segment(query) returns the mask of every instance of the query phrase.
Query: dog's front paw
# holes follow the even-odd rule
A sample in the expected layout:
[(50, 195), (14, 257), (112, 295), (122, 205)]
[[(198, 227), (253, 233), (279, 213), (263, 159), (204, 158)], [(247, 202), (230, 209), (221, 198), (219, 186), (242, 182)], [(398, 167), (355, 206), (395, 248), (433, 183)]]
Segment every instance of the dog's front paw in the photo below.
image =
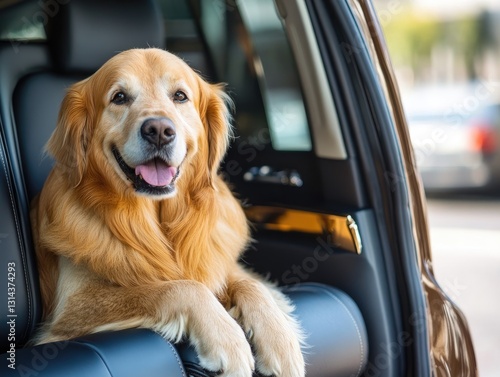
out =
[(213, 322), (207, 322), (208, 331), (200, 337), (200, 341), (194, 341), (198, 352), (198, 356), (202, 367), (208, 370), (216, 372), (220, 372), (220, 376), (227, 377), (251, 377), (255, 364), (250, 345), (247, 340), (241, 327), (225, 312)]
[(293, 308), (285, 297), (280, 292), (273, 292), (276, 298), (276, 302), (269, 301), (265, 304), (242, 307), (237, 305), (231, 309), (230, 313), (242, 326), (254, 348), (256, 368), (259, 373), (266, 376), (287, 377), (305, 377), (305, 364), (301, 346), (304, 342), (304, 336), (299, 324), (291, 314)]
[(276, 321), (273, 327), (269, 327), (265, 332), (256, 332), (252, 338), (252, 342), (255, 348), (256, 358), (256, 368), (262, 375), (284, 377), (304, 377), (305, 373), (305, 365), (300, 344), (299, 337), (293, 325), (290, 329), (289, 323), (284, 323), (280, 321)]

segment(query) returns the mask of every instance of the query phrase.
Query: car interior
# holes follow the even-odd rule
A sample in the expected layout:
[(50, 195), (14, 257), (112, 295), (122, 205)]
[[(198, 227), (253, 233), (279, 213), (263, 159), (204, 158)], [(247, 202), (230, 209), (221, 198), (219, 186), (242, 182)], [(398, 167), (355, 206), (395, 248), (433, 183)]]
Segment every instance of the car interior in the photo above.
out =
[[(34, 346), (29, 342), (41, 319), (36, 263), (31, 237), (29, 214), (30, 202), (40, 190), (52, 166), (51, 158), (44, 155), (44, 146), (56, 124), (60, 104), (68, 86), (94, 73), (106, 60), (118, 52), (131, 48), (157, 46), (179, 55), (209, 82), (223, 82), (234, 103), (233, 120), (235, 135), (221, 170), (242, 203), (253, 226), (254, 243), (241, 259), (245, 265), (280, 285), (296, 306), (296, 314), (307, 335), (306, 366), (307, 376), (399, 376), (412, 350), (396, 340), (410, 325), (403, 321), (405, 293), (397, 267), (396, 248), (391, 238), (384, 197), (380, 201), (371, 183), (384, 172), (363, 150), (374, 149), (371, 144), (361, 144), (363, 127), (369, 127), (367, 105), (357, 98), (355, 74), (347, 69), (352, 54), (338, 41), (356, 21), (353, 15), (347, 20), (340, 14), (322, 12), (316, 1), (291, 1), (284, 6), (282, 1), (181, 1), (163, 0), (97, 1), (14, 1), (0, 9), (0, 205), (0, 264), (6, 273), (8, 267), (15, 266), (15, 295), (8, 295), (8, 280), (1, 281), (1, 343), (4, 365), (15, 347), (16, 370), (6, 369), (7, 375), (66, 376), (118, 376), (211, 375), (199, 367), (194, 350), (186, 344), (171, 344), (150, 330), (136, 329), (94, 334), (70, 341)], [(330, 17), (336, 35), (319, 28), (321, 17)], [(351, 14), (346, 2), (339, 2), (340, 11)], [(334, 47), (330, 57), (322, 47), (327, 43)]]

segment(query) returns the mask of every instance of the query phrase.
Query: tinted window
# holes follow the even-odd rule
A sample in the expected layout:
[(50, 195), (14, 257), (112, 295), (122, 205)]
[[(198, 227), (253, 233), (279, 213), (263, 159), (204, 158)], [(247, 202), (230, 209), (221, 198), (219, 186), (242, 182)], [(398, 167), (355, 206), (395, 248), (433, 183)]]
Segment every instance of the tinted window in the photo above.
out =
[(273, 148), (277, 150), (311, 150), (311, 141), (308, 129), (307, 118), (295, 65), (281, 22), (277, 15), (273, 1), (267, 0), (252, 0), (239, 3), (240, 9), (243, 21), (249, 33), (254, 49), (254, 56), (253, 63), (258, 74), (261, 92), (263, 99)]
[(235, 122), (240, 136), (245, 139), (250, 138), (258, 140), (259, 147), (272, 149), (278, 151), (311, 151), (312, 147), (306, 112), (303, 101), (297, 69), (283, 28), (272, 0), (258, 0), (230, 1), (200, 1), (200, 15), (202, 27), (217, 73), (217, 80), (227, 82), (236, 104)]

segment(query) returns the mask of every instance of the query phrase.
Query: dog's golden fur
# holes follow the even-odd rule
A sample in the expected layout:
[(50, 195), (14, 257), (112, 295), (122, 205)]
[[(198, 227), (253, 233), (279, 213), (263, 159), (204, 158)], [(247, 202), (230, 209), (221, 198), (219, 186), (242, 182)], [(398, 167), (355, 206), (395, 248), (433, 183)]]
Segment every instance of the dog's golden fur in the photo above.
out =
[[(57, 126), (46, 147), (56, 162), (39, 196), (32, 204), (32, 223), (38, 257), (45, 323), (38, 337), (38, 343), (71, 338), (98, 331), (138, 327), (151, 328), (173, 342), (185, 337), (195, 346), (203, 366), (212, 370), (223, 370), (226, 376), (250, 376), (255, 366), (262, 374), (281, 376), (304, 376), (304, 363), (300, 348), (300, 330), (291, 315), (291, 306), (280, 292), (239, 265), (238, 258), (249, 242), (248, 225), (241, 206), (216, 172), (227, 147), (230, 131), (227, 97), (220, 86), (206, 83), (181, 60), (162, 49), (128, 50), (114, 57), (91, 77), (72, 86), (63, 101)], [(142, 154), (141, 124), (148, 118), (168, 119), (175, 125), (176, 141), (167, 152), (169, 169), (180, 174), (167, 180), (168, 187), (153, 187), (153, 193), (139, 189), (133, 178), (128, 177), (118, 160), (133, 166)]]

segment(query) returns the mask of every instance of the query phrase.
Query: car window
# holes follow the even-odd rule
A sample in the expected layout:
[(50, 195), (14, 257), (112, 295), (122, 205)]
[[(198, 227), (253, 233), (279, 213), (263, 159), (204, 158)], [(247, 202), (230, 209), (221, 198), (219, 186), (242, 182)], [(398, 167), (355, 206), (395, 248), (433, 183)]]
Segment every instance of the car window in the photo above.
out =
[(273, 0), (250, 0), (239, 3), (243, 21), (249, 33), (255, 52), (253, 63), (259, 71), (260, 86), (269, 127), (272, 146), (276, 150), (311, 150), (311, 141), (309, 133), (306, 112), (303, 101), (297, 73), (294, 61), (282, 24), (277, 15)]
[(26, 5), (22, 4), (16, 8), (16, 12), (10, 12), (7, 14), (0, 12), (0, 40), (7, 41), (19, 41), (42, 40), (46, 39), (44, 25), (48, 20), (50, 14), (40, 7), (37, 7), (36, 4), (27, 3)]
[(8, 29), (2, 31), (0, 35), (0, 40), (38, 40), (45, 39), (45, 33), (41, 21), (36, 23), (29, 23), (23, 24), (15, 23), (11, 25)]
[(294, 59), (284, 30), (272, 0), (249, 0), (243, 2), (216, 0), (208, 2), (199, 1), (201, 26), (217, 75), (217, 80), (228, 83), (228, 89), (236, 104), (235, 122), (239, 135), (244, 140), (253, 139), (259, 142), (259, 148), (277, 151), (312, 151), (312, 145), (306, 111), (303, 100), (299, 77)]

